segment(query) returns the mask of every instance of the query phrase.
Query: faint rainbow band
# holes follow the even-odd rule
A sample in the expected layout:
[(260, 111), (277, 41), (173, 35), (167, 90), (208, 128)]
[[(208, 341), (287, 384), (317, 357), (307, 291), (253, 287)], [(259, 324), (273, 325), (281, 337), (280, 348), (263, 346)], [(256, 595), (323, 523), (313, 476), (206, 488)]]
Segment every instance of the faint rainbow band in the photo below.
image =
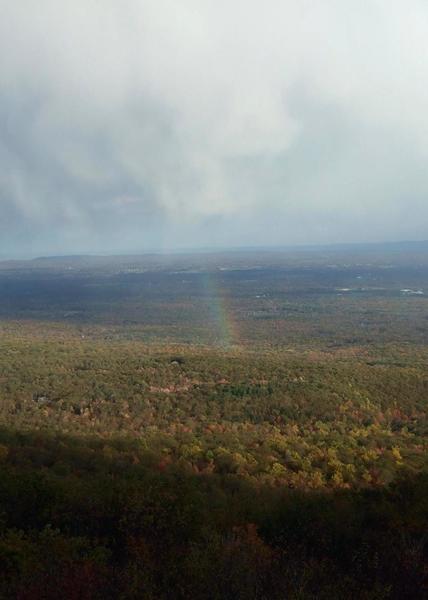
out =
[(227, 291), (218, 280), (218, 276), (214, 273), (207, 272), (203, 274), (202, 281), (205, 294), (209, 306), (210, 316), (216, 330), (219, 345), (225, 348), (230, 348), (239, 344), (239, 331), (234, 316), (234, 312), (228, 297)]

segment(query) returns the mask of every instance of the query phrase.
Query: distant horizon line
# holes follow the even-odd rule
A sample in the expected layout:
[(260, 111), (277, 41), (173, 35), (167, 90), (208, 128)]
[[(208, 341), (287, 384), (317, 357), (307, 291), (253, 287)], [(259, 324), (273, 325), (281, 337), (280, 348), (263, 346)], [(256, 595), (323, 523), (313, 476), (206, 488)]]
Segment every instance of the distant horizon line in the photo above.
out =
[(200, 254), (238, 252), (264, 252), (287, 251), (313, 251), (325, 249), (340, 249), (369, 248), (383, 246), (389, 247), (398, 246), (409, 246), (428, 245), (428, 239), (420, 240), (402, 240), (371, 242), (340, 242), (305, 244), (275, 245), (235, 246), (202, 246), (161, 248), (155, 247), (149, 249), (121, 250), (106, 252), (99, 251), (95, 252), (85, 251), (78, 252), (74, 254), (67, 253), (61, 254), (43, 254), (23, 257), (11, 256), (0, 256), (0, 262), (20, 262), (55, 259), (85, 258), (84, 257), (96, 258), (121, 257), (159, 255)]

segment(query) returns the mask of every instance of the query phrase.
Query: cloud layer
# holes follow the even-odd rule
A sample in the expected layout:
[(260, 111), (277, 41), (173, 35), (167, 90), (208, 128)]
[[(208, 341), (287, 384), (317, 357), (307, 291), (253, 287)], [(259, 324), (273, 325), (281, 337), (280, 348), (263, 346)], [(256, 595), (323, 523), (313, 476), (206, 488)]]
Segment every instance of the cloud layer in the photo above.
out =
[(428, 157), (428, 4), (423, 0), (367, 0), (215, 0), (75, 0), (61, 3), (54, 0), (0, 0), (0, 255), (126, 250), (195, 245), (247, 245), (427, 238), (428, 209), (426, 164)]

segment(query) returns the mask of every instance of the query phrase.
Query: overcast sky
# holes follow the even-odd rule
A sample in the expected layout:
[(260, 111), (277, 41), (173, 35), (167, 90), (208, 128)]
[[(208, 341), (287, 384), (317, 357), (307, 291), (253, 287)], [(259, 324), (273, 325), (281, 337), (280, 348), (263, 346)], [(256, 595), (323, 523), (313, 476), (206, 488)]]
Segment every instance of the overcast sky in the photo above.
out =
[(352, 241), (428, 239), (428, 1), (424, 0), (87, 0), (0, 0), (0, 256), (127, 251), (196, 246), (281, 245)]

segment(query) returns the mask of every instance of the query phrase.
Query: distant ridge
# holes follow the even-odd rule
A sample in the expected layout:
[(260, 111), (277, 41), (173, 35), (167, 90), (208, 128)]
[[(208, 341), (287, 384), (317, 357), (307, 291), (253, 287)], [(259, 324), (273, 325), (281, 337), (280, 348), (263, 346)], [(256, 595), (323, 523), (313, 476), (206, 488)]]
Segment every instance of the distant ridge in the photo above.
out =
[(215, 254), (249, 252), (302, 252), (348, 250), (371, 250), (378, 249), (403, 251), (403, 249), (413, 250), (417, 249), (422, 250), (428, 250), (428, 240), (403, 240), (401, 241), (375, 242), (345, 242), (321, 244), (307, 244), (291, 245), (269, 246), (247, 246), (225, 247), (171, 248), (166, 250), (156, 249), (145, 251), (102, 253), (88, 253), (60, 255), (46, 255), (33, 258), (32, 261), (52, 261), (87, 260), (113, 258), (136, 258), (144, 256), (165, 256), (179, 254)]
[(252, 259), (258, 256), (270, 256), (276, 260), (282, 260), (292, 259), (318, 262), (323, 258), (333, 261), (341, 257), (348, 257), (356, 260), (360, 257), (367, 261), (372, 254), (378, 259), (382, 256), (389, 260), (388, 257), (409, 259), (420, 257), (425, 263), (428, 259), (428, 240), (420, 240), (416, 241), (404, 240), (387, 242), (313, 244), (286, 246), (251, 246), (214, 248), (210, 247), (200, 248), (184, 248), (164, 250), (137, 251), (128, 253), (118, 252), (93, 254), (89, 253), (45, 255), (31, 258), (6, 258), (0, 259), (0, 269), (4, 270), (40, 268), (47, 269), (104, 267), (110, 264), (123, 267), (132, 263), (140, 263), (155, 264), (165, 267), (166, 263), (173, 262), (181, 258), (191, 261), (192, 257), (199, 262), (209, 261), (214, 263), (223, 260), (229, 256), (239, 257), (243, 260)]

